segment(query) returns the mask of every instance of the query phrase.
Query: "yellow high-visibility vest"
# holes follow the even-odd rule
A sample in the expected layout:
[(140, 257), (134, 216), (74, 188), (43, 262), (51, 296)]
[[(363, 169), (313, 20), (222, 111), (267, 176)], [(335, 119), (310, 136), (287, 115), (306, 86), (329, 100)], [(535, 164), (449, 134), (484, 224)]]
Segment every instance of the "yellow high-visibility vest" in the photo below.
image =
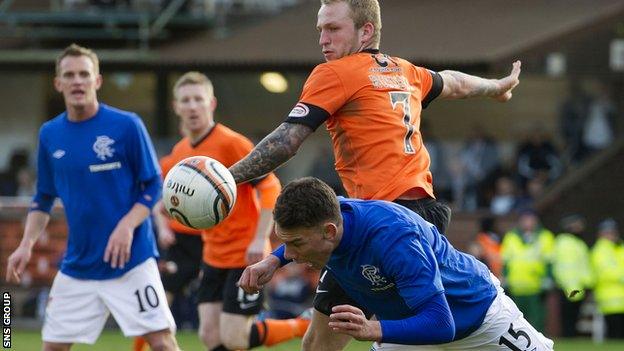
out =
[(554, 248), (554, 237), (553, 233), (546, 229), (540, 229), (535, 235), (531, 242), (524, 242), (519, 231), (515, 229), (506, 234), (502, 241), (501, 252), (505, 265), (506, 276), (505, 277), (507, 286), (512, 294), (516, 296), (524, 296), (537, 294), (541, 292), (543, 282), (547, 277), (547, 268), (551, 261)]
[(594, 272), (595, 282), (594, 295), (600, 311), (604, 314), (609, 314), (624, 313), (624, 245), (619, 245), (605, 238), (599, 238), (593, 248), (591, 254), (591, 261)]
[[(553, 276), (557, 285), (563, 290), (570, 301), (578, 301), (584, 299), (584, 292), (586, 288), (591, 288), (593, 284), (593, 279), (591, 266), (589, 256), (589, 249), (587, 245), (583, 240), (572, 234), (568, 233), (560, 233), (555, 239), (554, 251), (552, 264), (553, 270)], [(573, 296), (570, 295), (575, 290), (580, 292)]]

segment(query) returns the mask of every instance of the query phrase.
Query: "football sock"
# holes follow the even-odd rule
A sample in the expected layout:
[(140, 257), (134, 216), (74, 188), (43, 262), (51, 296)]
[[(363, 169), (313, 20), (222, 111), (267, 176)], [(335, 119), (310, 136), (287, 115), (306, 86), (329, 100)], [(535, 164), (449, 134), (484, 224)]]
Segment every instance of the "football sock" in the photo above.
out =
[(147, 343), (145, 339), (143, 337), (139, 336), (138, 336), (134, 338), (133, 343), (133, 351), (145, 351)]
[(262, 321), (256, 321), (252, 326), (250, 336), (250, 348), (256, 347), (262, 345), (269, 346), (298, 337), (302, 337), (305, 333), (310, 323), (310, 320), (298, 318), (282, 320), (269, 319)]

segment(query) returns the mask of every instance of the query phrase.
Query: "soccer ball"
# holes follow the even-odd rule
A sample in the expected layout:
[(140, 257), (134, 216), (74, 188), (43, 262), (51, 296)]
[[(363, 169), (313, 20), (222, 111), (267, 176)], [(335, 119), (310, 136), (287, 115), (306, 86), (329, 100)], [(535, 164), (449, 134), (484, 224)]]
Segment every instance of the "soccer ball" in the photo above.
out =
[(197, 229), (206, 229), (214, 226), (228, 216), (236, 201), (236, 184), (229, 170), (219, 162), (211, 158), (203, 156), (193, 156), (185, 159), (177, 163), (169, 172), (165, 178), (163, 186), (163, 202), (168, 213), (179, 222), (189, 227)]

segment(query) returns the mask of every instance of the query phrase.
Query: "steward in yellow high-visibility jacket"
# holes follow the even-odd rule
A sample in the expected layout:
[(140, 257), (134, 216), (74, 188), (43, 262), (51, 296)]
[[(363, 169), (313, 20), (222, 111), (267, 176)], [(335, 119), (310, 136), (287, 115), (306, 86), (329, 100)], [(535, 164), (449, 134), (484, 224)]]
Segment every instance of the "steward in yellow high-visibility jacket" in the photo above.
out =
[(584, 240), (580, 237), (585, 229), (585, 219), (579, 215), (570, 215), (565, 217), (561, 221), (561, 226), (567, 232), (559, 233), (555, 239), (552, 267), (552, 272), (557, 286), (564, 292), (566, 297), (571, 301), (580, 301), (585, 297), (585, 288), (591, 288), (593, 284), (593, 279), (592, 270), (589, 258), (589, 249)]
[(529, 322), (538, 330), (543, 331), (544, 321), (544, 308), (541, 297), (542, 292), (548, 288), (548, 282), (552, 282), (549, 271), (554, 247), (554, 236), (552, 232), (540, 226), (538, 217), (534, 212), (526, 210), (519, 215), (518, 226), (510, 231), (504, 236), (501, 247), (501, 252), (504, 264), (503, 272), (506, 286), (512, 297)]
[(539, 227), (535, 232), (521, 233), (517, 228), (507, 232), (502, 242), (501, 251), (504, 263), (504, 272), (506, 285), (512, 295), (517, 296), (521, 296), (538, 294), (543, 290), (544, 280), (549, 278), (548, 275), (554, 247), (554, 236), (552, 232), (544, 228)]
[(563, 217), (560, 224), (565, 232), (558, 234), (555, 240), (552, 268), (553, 277), (559, 290), (560, 296), (562, 337), (574, 337), (579, 335), (576, 327), (582, 302), (585, 296), (585, 290), (593, 286), (592, 271), (589, 256), (589, 249), (582, 236), (586, 229), (585, 220), (582, 216), (575, 214)]
[(595, 276), (595, 281), (594, 294), (599, 310), (605, 317), (607, 328), (607, 336), (611, 338), (624, 338), (624, 244), (622, 244), (617, 228), (617, 224), (612, 220), (606, 220), (601, 223), (599, 227), (598, 238), (591, 252), (591, 261)]

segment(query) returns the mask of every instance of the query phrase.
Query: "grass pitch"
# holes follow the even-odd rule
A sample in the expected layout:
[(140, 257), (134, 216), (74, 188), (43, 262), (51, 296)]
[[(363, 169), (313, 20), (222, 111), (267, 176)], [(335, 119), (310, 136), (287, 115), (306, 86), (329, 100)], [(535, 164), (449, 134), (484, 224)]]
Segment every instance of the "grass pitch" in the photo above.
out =
[[(131, 351), (132, 339), (124, 338), (120, 331), (110, 330), (106, 330), (100, 337), (95, 345), (76, 344), (71, 350), (75, 351)], [(581, 338), (579, 339), (560, 339), (555, 341), (555, 351), (620, 351), (624, 350), (624, 340), (617, 342), (613, 341), (602, 344), (594, 344), (588, 339)], [(40, 332), (36, 331), (29, 331), (13, 330), (12, 339), (12, 349), (22, 351), (36, 351), (41, 350), (41, 340)], [(201, 351), (205, 350), (202, 346), (196, 334), (188, 331), (182, 331), (177, 334), (178, 343), (184, 351)], [(293, 341), (275, 346), (271, 348), (260, 348), (254, 350), (292, 351), (300, 349), (300, 340), (293, 340)], [(347, 351), (369, 351), (370, 347), (370, 342), (354, 342), (348, 345)]]

